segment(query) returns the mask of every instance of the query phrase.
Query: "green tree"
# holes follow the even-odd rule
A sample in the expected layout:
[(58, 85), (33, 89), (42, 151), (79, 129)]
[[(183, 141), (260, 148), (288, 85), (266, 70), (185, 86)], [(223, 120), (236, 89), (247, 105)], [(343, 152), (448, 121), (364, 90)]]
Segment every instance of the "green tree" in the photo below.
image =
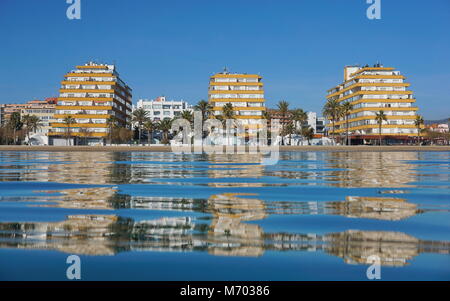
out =
[(148, 112), (142, 108), (139, 108), (132, 113), (132, 122), (137, 123), (138, 127), (139, 136), (138, 139), (140, 145), (141, 143), (142, 131), (142, 127), (145, 122), (148, 121)]
[(12, 130), (13, 134), (13, 143), (16, 144), (17, 144), (17, 132), (21, 130), (23, 126), (23, 122), (21, 121), (21, 117), (20, 112), (13, 112), (11, 115), (9, 120), (8, 123), (9, 128)]
[(27, 114), (22, 116), (22, 122), (26, 129), (26, 134), (28, 142), (29, 144), (30, 142), (30, 134), (29, 136), (31, 129), (31, 123), (32, 125), (31, 115)]
[(150, 145), (153, 139), (153, 133), (157, 127), (157, 126), (158, 125), (151, 120), (147, 120), (143, 125), (144, 128), (147, 132), (147, 137), (149, 146)]
[(323, 111), (323, 115), (329, 119), (332, 123), (332, 133), (333, 141), (335, 138), (335, 124), (337, 120), (341, 114), (341, 107), (338, 101), (333, 99), (334, 100), (329, 99), (324, 106)]
[(202, 116), (202, 126), (203, 128), (203, 124), (213, 113), (213, 107), (209, 102), (204, 100), (200, 100), (194, 107), (194, 108), (196, 111), (200, 111)]
[(353, 105), (349, 102), (345, 102), (345, 103), (341, 105), (341, 110), (340, 110), (342, 115), (340, 116), (344, 117), (346, 126), (346, 145), (350, 145), (349, 132), (349, 116), (351, 112), (353, 109)]
[(224, 120), (231, 119), (235, 119), (235, 111), (234, 111), (232, 103), (226, 103), (222, 108), (222, 116)]
[(310, 145), (310, 140), (314, 138), (314, 129), (308, 126), (307, 127), (303, 127), (301, 130), (301, 135), (307, 139), (308, 145)]
[(308, 119), (308, 116), (306, 112), (302, 109), (299, 108), (294, 110), (291, 113), (291, 118), (295, 125), (300, 124), (300, 128), (303, 128)]
[(188, 121), (189, 121), (190, 124), (192, 124), (194, 120), (192, 112), (188, 110), (183, 110), (185, 111), (182, 111), (179, 117)]
[(35, 115), (31, 115), (27, 114), (22, 117), (22, 121), (26, 128), (26, 134), (28, 142), (29, 144), (30, 142), (30, 132), (32, 131), (35, 133), (40, 127), (40, 119), (39, 117)]
[(268, 141), (270, 139), (271, 141), (271, 122), (272, 118), (271, 114), (268, 110), (264, 110), (263, 112), (262, 110), (262, 118), (266, 120), (267, 133), (267, 137)]
[(66, 145), (69, 145), (69, 141), (71, 136), (71, 126), (74, 124), (76, 124), (76, 119), (71, 116), (72, 115), (67, 115), (63, 120), (63, 122), (66, 126)]
[(115, 116), (111, 116), (107, 118), (106, 123), (108, 127), (108, 132), (109, 144), (112, 144), (112, 141), (113, 129), (117, 127), (118, 125), (118, 120)]
[(418, 138), (418, 142), (416, 143), (420, 144), (420, 140), (421, 136), (420, 137), (421, 128), (424, 123), (424, 120), (422, 116), (420, 115), (416, 115), (414, 122), (415, 126), (416, 126)]
[(384, 112), (385, 111), (380, 110), (380, 111), (376, 113), (376, 115), (375, 119), (379, 127), (379, 145), (381, 145), (382, 137), (382, 127), (383, 121), (387, 121), (387, 117)]
[(291, 145), (292, 134), (295, 133), (295, 126), (293, 122), (291, 121), (283, 128), (282, 133), (282, 135), (283, 137), (288, 135), (289, 137), (289, 145)]
[(34, 115), (32, 115), (31, 118), (30, 128), (35, 134), (40, 127), (41, 129), (41, 120), (38, 116)]
[(162, 143), (167, 144), (169, 143), (169, 133), (171, 129), (172, 124), (172, 120), (168, 118), (161, 120), (158, 124), (158, 128), (162, 133)]

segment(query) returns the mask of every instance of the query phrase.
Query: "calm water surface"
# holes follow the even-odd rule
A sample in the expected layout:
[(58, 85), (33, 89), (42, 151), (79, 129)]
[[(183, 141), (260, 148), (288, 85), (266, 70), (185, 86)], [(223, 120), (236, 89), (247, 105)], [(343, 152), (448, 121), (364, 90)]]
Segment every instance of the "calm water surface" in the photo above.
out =
[(71, 152), (0, 152), (0, 280), (66, 280), (66, 257), (76, 253), (82, 260), (82, 280), (366, 280), (367, 258), (376, 254), (381, 260), (382, 280), (450, 280), (450, 152), (284, 152), (276, 166), (261, 166), (259, 155), (177, 155), (169, 153), (131, 152), (127, 153)]

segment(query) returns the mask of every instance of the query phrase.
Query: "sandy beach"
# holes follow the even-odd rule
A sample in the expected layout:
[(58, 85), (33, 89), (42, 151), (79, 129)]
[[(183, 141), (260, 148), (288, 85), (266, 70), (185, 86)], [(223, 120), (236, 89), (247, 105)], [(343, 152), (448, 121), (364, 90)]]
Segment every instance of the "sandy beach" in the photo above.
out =
[[(149, 146), (139, 146), (135, 145), (131, 146), (24, 146), (4, 145), (0, 147), (0, 151), (43, 151), (47, 152), (51, 151), (56, 152), (66, 152), (70, 151), (75, 152), (128, 152), (132, 151), (153, 152), (172, 152), (171, 146), (163, 146), (159, 145)], [(280, 146), (280, 151), (297, 151), (301, 152), (316, 151), (335, 151), (358, 152), (393, 152), (416, 151), (430, 151), (434, 152), (445, 151), (450, 151), (450, 146)]]

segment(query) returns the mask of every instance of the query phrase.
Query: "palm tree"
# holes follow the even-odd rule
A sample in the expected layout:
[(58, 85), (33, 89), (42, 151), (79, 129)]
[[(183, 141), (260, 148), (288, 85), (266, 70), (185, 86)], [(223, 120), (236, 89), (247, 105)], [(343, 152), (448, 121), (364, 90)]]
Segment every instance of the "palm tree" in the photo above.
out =
[(235, 117), (235, 111), (234, 111), (232, 103), (226, 103), (222, 108), (222, 116), (224, 120), (230, 119), (234, 119)]
[(27, 114), (22, 117), (23, 124), (26, 126), (26, 132), (28, 143), (30, 142), (30, 131), (33, 131), (35, 134), (37, 130), (39, 127), (40, 129), (40, 123), (41, 121), (39, 117), (35, 115), (31, 115)]
[(282, 118), (287, 118), (287, 115), (289, 111), (289, 103), (286, 101), (282, 100), (278, 102), (277, 107), (279, 111), (279, 112), (282, 116)]
[(307, 122), (308, 118), (308, 116), (306, 112), (302, 109), (298, 108), (300, 109), (296, 109), (291, 112), (292, 117), (291, 117), (292, 119), (295, 123), (296, 126), (298, 122), (300, 124), (300, 128), (303, 128), (303, 125)]
[(115, 116), (109, 116), (111, 117), (107, 118), (106, 123), (109, 129), (109, 134), (108, 132), (109, 140), (110, 145), (112, 142), (112, 136), (113, 128), (115, 128), (117, 126), (118, 120)]
[(282, 132), (282, 136), (290, 135), (289, 136), (289, 146), (291, 143), (291, 136), (295, 131), (295, 126), (293, 122), (291, 121), (283, 128)]
[(31, 125), (31, 129), (35, 134), (36, 132), (41, 126), (41, 120), (38, 116), (34, 115), (32, 115), (31, 118), (31, 122), (30, 127)]
[(8, 123), (9, 127), (13, 130), (13, 140), (14, 144), (18, 144), (17, 143), (16, 135), (17, 131), (21, 130), (23, 126), (23, 124), (21, 120), (20, 112), (13, 112), (11, 115), (11, 116)]
[(301, 135), (307, 139), (308, 143), (309, 146), (310, 144), (310, 140), (314, 138), (314, 129), (308, 126), (309, 127), (303, 127), (301, 130)]
[(143, 125), (144, 128), (147, 132), (147, 137), (149, 146), (150, 145), (153, 138), (153, 133), (156, 128), (157, 128), (157, 124), (152, 121), (153, 120), (147, 120)]
[(266, 120), (267, 138), (267, 139), (271, 139), (271, 121), (272, 117), (270, 112), (266, 110), (265, 110), (263, 111), (262, 112), (262, 118)]
[(377, 123), (379, 126), (379, 144), (381, 147), (382, 135), (382, 125), (383, 121), (387, 121), (387, 117), (384, 112), (385, 111), (380, 110), (376, 115), (375, 119)]
[(345, 102), (345, 103), (341, 105), (341, 110), (340, 110), (342, 115), (341, 116), (345, 118), (346, 128), (346, 144), (349, 145), (350, 145), (349, 134), (349, 116), (351, 112), (353, 109), (353, 105), (349, 102)]
[(188, 110), (183, 110), (185, 111), (182, 111), (179, 117), (188, 121), (192, 126), (193, 120), (193, 116), (192, 112)]
[(164, 144), (168, 144), (168, 135), (172, 125), (172, 120), (168, 118), (161, 120), (158, 125), (158, 128), (161, 132), (162, 130), (163, 138), (162, 140)]
[(330, 99), (332, 100), (328, 100), (324, 106), (323, 111), (323, 115), (331, 120), (332, 124), (332, 129), (333, 141), (335, 137), (335, 122), (336, 122), (340, 115), (341, 107), (338, 101), (334, 99)]
[(32, 122), (32, 116), (28, 114), (22, 116), (22, 123), (25, 125), (26, 129), (26, 134), (28, 143), (30, 143), (30, 136), (29, 134), (31, 130)]
[(203, 124), (205, 121), (205, 120), (209, 118), (213, 111), (213, 107), (209, 102), (204, 100), (200, 100), (194, 107), (194, 108), (196, 111), (200, 111), (202, 115), (202, 127), (203, 129)]
[(63, 120), (63, 122), (66, 126), (66, 145), (70, 144), (69, 143), (69, 141), (71, 134), (71, 125), (76, 123), (76, 119), (71, 116), (72, 115), (67, 115)]
[(142, 108), (139, 108), (132, 113), (132, 122), (136, 123), (138, 124), (139, 138), (138, 136), (139, 144), (141, 144), (142, 129), (142, 125), (148, 120), (148, 112)]
[[(285, 127), (287, 116), (289, 112), (289, 103), (287, 102), (288, 101), (280, 100), (277, 105), (277, 107), (282, 119), (281, 126), (282, 124), (281, 133), (284, 133), (285, 131)], [(283, 139), (282, 140), (283, 142)]]
[(424, 119), (423, 118), (421, 115), (416, 115), (416, 117), (414, 121), (415, 125), (417, 129), (418, 139), (418, 144), (420, 144), (420, 135), (421, 127), (424, 123)]
[(265, 109), (262, 113), (262, 115), (263, 119), (267, 120), (267, 123), (270, 124), (270, 122), (272, 119), (272, 114), (270, 114), (270, 112), (266, 110)]

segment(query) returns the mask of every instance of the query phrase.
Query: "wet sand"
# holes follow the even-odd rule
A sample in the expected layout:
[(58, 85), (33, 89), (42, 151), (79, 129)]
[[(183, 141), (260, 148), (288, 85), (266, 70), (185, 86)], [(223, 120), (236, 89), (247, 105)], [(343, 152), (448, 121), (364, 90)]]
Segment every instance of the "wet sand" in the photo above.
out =
[[(4, 145), (0, 147), (0, 151), (45, 151), (66, 152), (70, 151), (77, 152), (127, 152), (132, 151), (155, 152), (172, 152), (171, 146), (163, 146), (159, 145), (147, 146), (139, 146), (135, 145), (131, 146), (20, 146)], [(360, 152), (393, 152), (416, 151), (450, 151), (450, 146), (410, 146), (404, 145), (406, 146), (280, 146), (280, 151), (337, 151)]]

